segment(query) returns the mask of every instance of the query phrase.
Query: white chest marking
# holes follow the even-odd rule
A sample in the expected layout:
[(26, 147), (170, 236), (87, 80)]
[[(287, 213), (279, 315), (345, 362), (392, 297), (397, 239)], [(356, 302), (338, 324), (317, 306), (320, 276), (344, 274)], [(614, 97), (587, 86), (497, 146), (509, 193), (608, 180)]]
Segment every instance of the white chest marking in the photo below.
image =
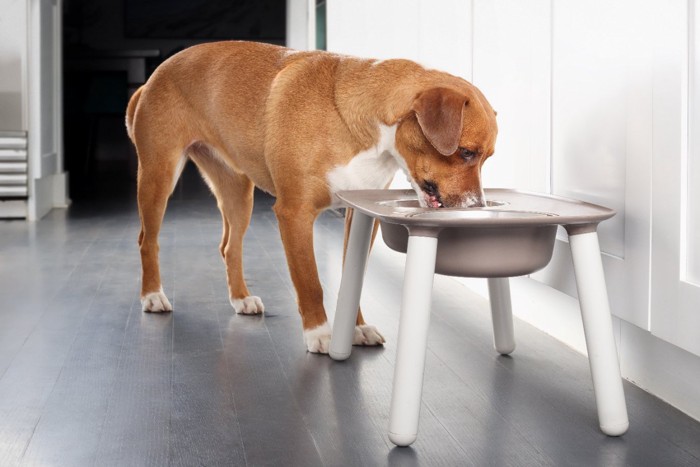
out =
[[(327, 175), (328, 184), (332, 195), (342, 190), (365, 189), (378, 189), (385, 188), (392, 179), (400, 166), (396, 159), (400, 157), (395, 147), (396, 126), (390, 126), (380, 125), (380, 139), (376, 145), (355, 155), (348, 164), (334, 167)], [(333, 207), (337, 206), (337, 200), (333, 197)]]

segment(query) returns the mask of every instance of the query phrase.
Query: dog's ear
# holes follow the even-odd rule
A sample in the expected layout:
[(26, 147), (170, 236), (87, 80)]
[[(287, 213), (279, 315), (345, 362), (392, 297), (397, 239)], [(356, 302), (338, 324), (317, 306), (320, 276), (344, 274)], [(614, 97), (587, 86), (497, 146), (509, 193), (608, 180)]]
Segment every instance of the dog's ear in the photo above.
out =
[(468, 98), (456, 91), (446, 88), (432, 88), (420, 93), (415, 100), (413, 106), (419, 124), (424, 135), (435, 149), (443, 155), (447, 156), (453, 154), (458, 148), (463, 125), (463, 114), (465, 106), (468, 102)]

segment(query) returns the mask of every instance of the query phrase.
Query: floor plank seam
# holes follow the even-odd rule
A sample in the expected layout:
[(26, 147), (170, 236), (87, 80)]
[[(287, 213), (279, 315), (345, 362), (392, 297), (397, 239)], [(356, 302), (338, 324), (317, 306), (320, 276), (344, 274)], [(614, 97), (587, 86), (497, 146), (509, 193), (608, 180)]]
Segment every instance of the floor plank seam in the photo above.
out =
[[(73, 332), (71, 343), (66, 350), (65, 358), (57, 375), (44, 401), (44, 407), (53, 394), (57, 384), (60, 380), (64, 370), (66, 361), (70, 356), (78, 335), (81, 329), (87, 315), (90, 311), (101, 289), (108, 274), (114, 267), (115, 261), (110, 261), (110, 267), (103, 269), (99, 284), (97, 286), (89, 302), (86, 306), (83, 312), (78, 325)], [(21, 455), (19, 459), (24, 459), (27, 451), (32, 442), (35, 433), (41, 421), (44, 411), (42, 406), (42, 411), (34, 426)], [(84, 253), (85, 255), (88, 249), (95, 244), (94, 240), (86, 249)], [(117, 256), (118, 250), (116, 248), (112, 254), (112, 257)]]
[[(294, 402), (298, 411), (302, 415), (304, 426), (310, 437), (313, 443), (319, 458), (323, 465), (328, 465), (323, 458), (322, 451), (319, 446), (318, 441), (310, 428), (307, 418), (298, 401), (295, 396)], [(264, 323), (266, 332), (272, 348), (274, 351), (277, 362), (281, 369), (290, 392), (292, 388), (291, 381), (288, 373), (285, 369), (274, 340), (266, 323)], [(278, 266), (274, 268), (278, 276), (282, 281), (282, 275)], [(294, 296), (294, 292), (293, 288), (287, 285), (288, 292)], [(265, 253), (271, 259), (270, 255), (264, 247), (257, 242)], [(268, 220), (270, 225), (275, 230), (272, 222)], [(269, 264), (275, 264), (271, 260)]]
[[(242, 452), (245, 465), (249, 467), (248, 455), (245, 440), (243, 436), (243, 430), (240, 423), (238, 406), (236, 400), (236, 393), (231, 383), (230, 379), (232, 375), (230, 370), (232, 363), (227, 352), (224, 351), (225, 347), (225, 342), (223, 334), (224, 325), (219, 307), (216, 310), (216, 315), (218, 326), (218, 332), (223, 356), (226, 367), (228, 370), (227, 387), (227, 391), (230, 395), (235, 417), (237, 433), (241, 444)], [(201, 226), (198, 230), (200, 239), (204, 238)]]
[[(0, 376), (0, 380), (1, 382), (9, 368), (11, 368), (16, 358), (21, 352), (27, 342), (31, 337), (49, 309), (47, 307), (39, 316), (31, 330), (27, 334), (21, 346), (19, 346), (17, 351), (11, 360), (9, 361), (7, 366)], [(85, 248), (79, 259), (65, 278), (63, 282), (68, 283), (75, 272), (81, 263), (92, 244), (92, 242), (85, 247)], [(54, 301), (59, 294), (60, 288), (52, 294), (50, 301)]]
[[(112, 406), (112, 401), (116, 399), (112, 396), (117, 392), (117, 385), (112, 385), (109, 396), (107, 398), (107, 403), (102, 421), (100, 425), (99, 436), (96, 449), (91, 463), (92, 467), (97, 465), (97, 457), (100, 452), (100, 447), (102, 446), (103, 442), (104, 427), (106, 426), (108, 416), (110, 413)], [(130, 321), (135, 309), (140, 310), (140, 300), (134, 299), (126, 319), (123, 332), (122, 333), (122, 341), (121, 343), (117, 367), (114, 373), (119, 374), (123, 367), (125, 343), (127, 339), (127, 334)]]

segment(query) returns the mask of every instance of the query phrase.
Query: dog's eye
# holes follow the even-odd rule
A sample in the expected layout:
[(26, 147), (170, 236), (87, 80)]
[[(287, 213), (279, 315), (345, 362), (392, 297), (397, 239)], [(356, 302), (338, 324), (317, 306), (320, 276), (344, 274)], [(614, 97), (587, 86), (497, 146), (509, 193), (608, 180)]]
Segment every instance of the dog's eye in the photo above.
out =
[(474, 159), (474, 158), (478, 156), (478, 152), (465, 148), (459, 148), (459, 154), (461, 158), (465, 161), (470, 161)]

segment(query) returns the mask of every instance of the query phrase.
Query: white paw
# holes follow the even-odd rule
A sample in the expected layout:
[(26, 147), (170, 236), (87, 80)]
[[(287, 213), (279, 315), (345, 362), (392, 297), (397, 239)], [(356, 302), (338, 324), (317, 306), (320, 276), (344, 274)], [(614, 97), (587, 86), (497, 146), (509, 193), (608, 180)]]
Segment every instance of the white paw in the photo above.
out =
[(353, 345), (373, 346), (385, 344), (385, 339), (379, 332), (375, 326), (364, 324), (366, 325), (360, 325), (355, 327), (355, 331), (353, 341)]
[(309, 352), (327, 354), (329, 350), (331, 338), (331, 328), (327, 322), (317, 327), (306, 331), (304, 331), (304, 341)]
[(255, 296), (248, 296), (241, 299), (230, 299), (231, 304), (237, 314), (259, 314), (264, 312), (264, 306), (262, 301), (259, 297)]
[(161, 312), (172, 311), (172, 306), (161, 288), (158, 292), (152, 292), (147, 294), (141, 298), (142, 311), (147, 312)]

